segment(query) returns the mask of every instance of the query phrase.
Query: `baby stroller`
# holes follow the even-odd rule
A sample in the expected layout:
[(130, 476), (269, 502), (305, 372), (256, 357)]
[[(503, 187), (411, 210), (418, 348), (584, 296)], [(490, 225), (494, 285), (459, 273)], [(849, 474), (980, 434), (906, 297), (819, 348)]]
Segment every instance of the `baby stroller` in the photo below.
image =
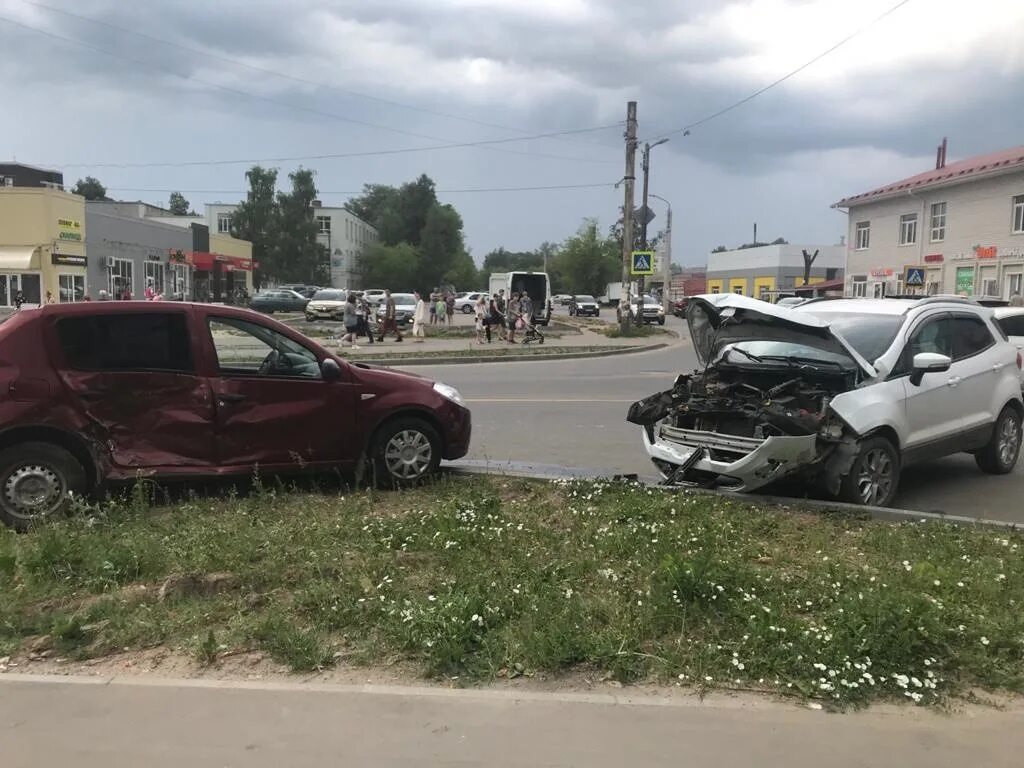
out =
[(517, 328), (523, 332), (521, 341), (524, 345), (535, 341), (539, 344), (543, 344), (545, 340), (544, 335), (540, 332), (532, 321), (533, 319), (521, 315), (517, 324)]

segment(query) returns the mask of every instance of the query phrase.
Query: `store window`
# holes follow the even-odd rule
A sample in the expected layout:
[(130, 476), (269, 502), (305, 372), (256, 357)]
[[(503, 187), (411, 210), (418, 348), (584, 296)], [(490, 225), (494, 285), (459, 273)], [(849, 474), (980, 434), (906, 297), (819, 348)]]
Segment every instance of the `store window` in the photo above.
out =
[(145, 266), (145, 290), (148, 299), (151, 289), (153, 294), (165, 294), (166, 290), (165, 279), (165, 268), (162, 263), (146, 261)]
[(1007, 298), (1014, 296), (1016, 294), (1024, 295), (1024, 290), (1021, 289), (1024, 287), (1024, 274), (1020, 273), (1006, 273), (1007, 291)]
[(866, 276), (853, 276), (852, 293), (853, 297), (867, 297), (867, 280)]
[(21, 292), (24, 303), (37, 305), (41, 304), (41, 282), (39, 274), (0, 274), (0, 306), (15, 306), (17, 294)]
[(86, 295), (85, 276), (81, 275), (61, 274), (58, 277), (59, 298), (59, 303), (71, 303), (83, 301)]
[(188, 298), (189, 294), (189, 269), (188, 265), (180, 264), (175, 264), (171, 266), (171, 291), (174, 299), (181, 300)]
[(883, 298), (885, 290), (885, 284), (880, 282), (873, 282), (872, 285), (872, 294), (873, 298)]
[(108, 271), (108, 290), (112, 299), (116, 300), (129, 299), (133, 298), (133, 264), (130, 260), (118, 259), (111, 259)]
[(998, 280), (995, 278), (986, 278), (988, 277), (982, 279), (982, 285), (981, 296), (999, 296), (998, 285)]

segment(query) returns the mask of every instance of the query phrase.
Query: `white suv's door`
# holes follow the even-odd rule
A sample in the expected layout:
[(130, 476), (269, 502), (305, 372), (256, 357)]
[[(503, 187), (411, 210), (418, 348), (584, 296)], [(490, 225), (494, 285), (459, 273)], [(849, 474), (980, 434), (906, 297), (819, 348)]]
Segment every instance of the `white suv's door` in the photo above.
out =
[(987, 324), (974, 314), (956, 313), (951, 317), (954, 326), (953, 363), (948, 373), (950, 380), (954, 382), (951, 386), (957, 394), (956, 409), (962, 417), (965, 431), (993, 424), (999, 413), (993, 413), (993, 394), (998, 378), (1005, 373), (1006, 360), (990, 353), (997, 343)]
[(953, 358), (954, 323), (950, 315), (944, 313), (926, 319), (912, 331), (894, 375), (902, 375), (907, 424), (907, 436), (904, 448), (908, 450), (920, 449), (933, 443), (950, 439), (963, 429), (961, 397), (957, 390), (958, 382), (953, 381), (956, 374), (952, 371), (940, 373), (926, 373), (919, 384), (910, 383), (913, 355), (926, 352), (937, 353)]

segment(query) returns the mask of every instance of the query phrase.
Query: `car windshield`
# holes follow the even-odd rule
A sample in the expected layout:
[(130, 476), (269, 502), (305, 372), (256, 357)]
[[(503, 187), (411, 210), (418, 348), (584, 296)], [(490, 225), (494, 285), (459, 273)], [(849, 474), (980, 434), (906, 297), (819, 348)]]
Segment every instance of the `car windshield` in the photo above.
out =
[(594, 297), (589, 295), (578, 295), (575, 300), (579, 303), (595, 303)]
[(642, 300), (644, 304), (658, 304), (659, 302), (653, 297), (649, 295), (646, 295), (639, 298), (639, 300)]
[(868, 362), (872, 363), (884, 354), (890, 347), (904, 321), (903, 315), (862, 313), (814, 312), (808, 309), (803, 311), (826, 322), (835, 331)]
[(393, 294), (392, 297), (396, 305), (416, 305), (416, 299), (413, 294)]
[(338, 290), (321, 290), (316, 292), (313, 297), (313, 300), (334, 301), (343, 301), (347, 300), (347, 295), (344, 291)]

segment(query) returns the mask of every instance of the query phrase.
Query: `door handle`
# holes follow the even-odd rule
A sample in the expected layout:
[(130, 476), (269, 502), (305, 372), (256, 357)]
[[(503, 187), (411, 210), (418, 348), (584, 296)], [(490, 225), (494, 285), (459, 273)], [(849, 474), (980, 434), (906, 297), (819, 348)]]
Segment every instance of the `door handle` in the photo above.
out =
[(245, 395), (229, 393), (225, 393), (217, 396), (218, 404), (222, 406), (231, 403), (236, 403), (241, 402), (247, 399)]
[(962, 381), (961, 377), (957, 376), (948, 378), (947, 385), (953, 388), (957, 387)]
[(992, 365), (992, 369), (994, 372), (998, 372), (1002, 370), (1005, 366), (1007, 364), (1003, 363), (997, 363), (999, 364), (994, 364)]

